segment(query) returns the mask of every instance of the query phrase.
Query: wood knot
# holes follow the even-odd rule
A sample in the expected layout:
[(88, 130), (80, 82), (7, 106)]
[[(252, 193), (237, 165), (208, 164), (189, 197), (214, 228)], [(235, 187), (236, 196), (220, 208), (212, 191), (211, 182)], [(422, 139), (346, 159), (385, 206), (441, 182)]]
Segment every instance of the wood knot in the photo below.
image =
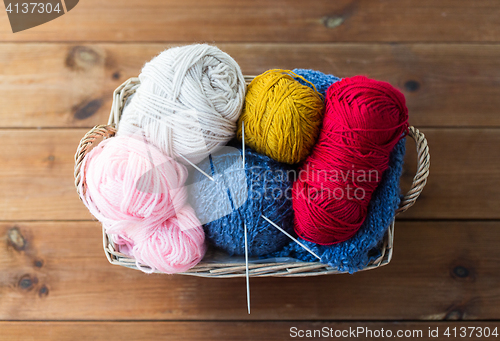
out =
[(14, 227), (8, 230), (7, 235), (7, 240), (9, 245), (13, 246), (16, 251), (21, 251), (25, 250), (26, 246), (26, 241), (18, 227)]
[(76, 71), (88, 69), (92, 67), (101, 63), (103, 58), (94, 50), (88, 47), (84, 46), (74, 46), (68, 53), (66, 60), (66, 66), (71, 69)]
[(40, 297), (44, 297), (48, 296), (49, 292), (49, 290), (47, 286), (46, 285), (42, 285), (39, 290), (38, 292), (39, 296)]
[(328, 17), (324, 17), (322, 20), (324, 26), (331, 29), (339, 26), (344, 22), (344, 18), (340, 16), (326, 16)]
[(19, 288), (23, 290), (28, 291), (32, 290), (34, 286), (38, 283), (38, 281), (37, 277), (32, 277), (32, 276), (28, 274), (24, 274), (20, 279), (18, 283)]
[(79, 120), (83, 120), (88, 118), (95, 114), (102, 106), (103, 104), (103, 100), (101, 99), (96, 99), (89, 101), (85, 101), (73, 108), (74, 112), (74, 115), (75, 119)]
[(453, 270), (454, 277), (455, 276), (459, 278), (465, 278), (469, 276), (469, 270), (466, 268), (462, 266), (456, 266)]
[(463, 260), (459, 261), (455, 262), (457, 263), (451, 265), (450, 270), (450, 276), (456, 280), (458, 281), (465, 282), (474, 282), (475, 280), (475, 273), (474, 269), (473, 264), (471, 264), (466, 260)]
[(112, 75), (112, 79), (115, 80), (119, 80), (121, 76), (121, 73), (118, 71), (114, 72)]
[(44, 263), (43, 259), (37, 258), (36, 258), (33, 263), (36, 268), (42, 268), (44, 264)]
[(457, 307), (456, 307), (452, 309), (445, 315), (444, 319), (447, 320), (463, 320), (464, 315), (464, 311), (463, 308)]
[(420, 84), (418, 81), (412, 80), (407, 80), (409, 81), (405, 82), (404, 87), (408, 92), (415, 92), (419, 90), (420, 88)]

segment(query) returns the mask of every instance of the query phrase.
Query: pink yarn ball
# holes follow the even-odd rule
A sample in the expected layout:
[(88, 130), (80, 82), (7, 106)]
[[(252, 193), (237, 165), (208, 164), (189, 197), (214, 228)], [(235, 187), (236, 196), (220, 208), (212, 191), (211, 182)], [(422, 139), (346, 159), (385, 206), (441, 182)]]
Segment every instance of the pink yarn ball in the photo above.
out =
[[(203, 229), (193, 209), (187, 205), (174, 217), (156, 226), (152, 226), (146, 229), (136, 230), (133, 236), (123, 237), (115, 239), (115, 243), (120, 245), (120, 251), (126, 254), (131, 255), (136, 259), (136, 266), (145, 272), (152, 272), (157, 269), (162, 272), (171, 274), (185, 271), (194, 266), (202, 259), (206, 251), (205, 236)], [(143, 268), (140, 263), (148, 265), (151, 269)]]
[(137, 226), (156, 225), (173, 216), (186, 203), (187, 193), (183, 185), (187, 178), (188, 173), (185, 167), (162, 153), (155, 147), (135, 137), (118, 136), (104, 140), (85, 157), (81, 170), (81, 174), (86, 184), (86, 190), (82, 200), (94, 216), (103, 223), (108, 233), (119, 233)]
[[(188, 173), (185, 167), (161, 152), (157, 148), (143, 140), (140, 136), (118, 136), (103, 141), (86, 156), (82, 164), (81, 175), (85, 182), (85, 191), (81, 182), (79, 190), (81, 199), (95, 217), (102, 223), (106, 231), (121, 248), (121, 251), (134, 257), (137, 261), (149, 266), (151, 269), (169, 273), (184, 271), (198, 263), (203, 257), (206, 250), (203, 229), (190, 206), (186, 204), (187, 194), (184, 186)], [(151, 271), (141, 268), (145, 272)]]

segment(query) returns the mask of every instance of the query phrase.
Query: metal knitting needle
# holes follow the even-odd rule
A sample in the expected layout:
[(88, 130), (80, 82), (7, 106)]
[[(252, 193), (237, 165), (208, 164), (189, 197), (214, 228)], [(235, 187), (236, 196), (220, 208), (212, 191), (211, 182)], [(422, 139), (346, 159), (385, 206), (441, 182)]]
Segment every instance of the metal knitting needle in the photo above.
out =
[(243, 162), (243, 169), (245, 169), (245, 134), (244, 125), (244, 121), (242, 121), (242, 146)]
[[(247, 230), (247, 227), (245, 223), (244, 225), (244, 229), (245, 249), (245, 256), (246, 276), (246, 280), (247, 300), (248, 314), (250, 314), (250, 295), (249, 274), (248, 252)], [(243, 165), (243, 172), (245, 169), (245, 144), (244, 125), (244, 121), (242, 121), (242, 143)]]
[(250, 314), (250, 295), (249, 276), (249, 271), (248, 252), (247, 229), (246, 224), (244, 224), (244, 228), (245, 248), (245, 254), (246, 274), (246, 284), (247, 296), (247, 300), (248, 314)]
[(210, 176), (205, 172), (198, 167), (197, 166), (182, 155), (181, 154), (177, 154), (187, 162), (201, 173), (211, 180), (211, 181), (215, 181), (213, 177)]
[(320, 260), (321, 260), (321, 258), (311, 250), (308, 248), (303, 244), (280, 227), (265, 216), (263, 215), (261, 215), (263, 218), (279, 230), (287, 236), (294, 241), (308, 252)]

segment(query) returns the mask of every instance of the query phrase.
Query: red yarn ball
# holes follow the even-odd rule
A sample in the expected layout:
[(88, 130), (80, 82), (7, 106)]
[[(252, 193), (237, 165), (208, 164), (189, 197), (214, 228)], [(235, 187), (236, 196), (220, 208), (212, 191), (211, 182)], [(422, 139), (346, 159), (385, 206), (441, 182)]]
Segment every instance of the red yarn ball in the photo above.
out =
[(330, 245), (342, 242), (353, 236), (364, 222), (371, 197), (381, 180), (383, 172), (389, 167), (389, 157), (392, 149), (408, 130), (408, 112), (403, 94), (388, 83), (367, 78), (363, 76), (357, 76), (350, 78), (346, 78), (331, 85), (327, 91), (325, 116), (318, 141), (311, 154), (306, 160), (293, 187), (293, 206), (295, 213), (295, 231), (301, 238), (322, 245)]

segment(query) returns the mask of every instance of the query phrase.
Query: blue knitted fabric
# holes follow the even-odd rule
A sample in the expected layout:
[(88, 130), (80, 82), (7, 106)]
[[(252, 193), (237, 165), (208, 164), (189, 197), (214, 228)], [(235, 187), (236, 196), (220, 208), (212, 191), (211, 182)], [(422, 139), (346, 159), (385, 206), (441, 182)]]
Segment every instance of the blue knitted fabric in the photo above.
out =
[(288, 237), (263, 219), (261, 213), (293, 234), (293, 211), (291, 198), (292, 178), (292, 167), (277, 162), (266, 156), (256, 153), (249, 148), (245, 148), (245, 170), (242, 169), (241, 147), (226, 146), (219, 152), (212, 154), (210, 158), (203, 161), (197, 166), (207, 173), (212, 175), (215, 181), (211, 181), (198, 171), (192, 169), (188, 183), (189, 201), (204, 227), (206, 237), (213, 245), (224, 250), (230, 255), (244, 255), (245, 250), (244, 235), (244, 223), (247, 227), (249, 256), (258, 256), (271, 253), (283, 248), (289, 241)]
[[(340, 80), (340, 78), (317, 71), (308, 69), (294, 69), (293, 72), (303, 77), (310, 82), (314, 84), (318, 92), (322, 94), (324, 98), (326, 96), (326, 92), (330, 85)], [(311, 87), (310, 85), (299, 78), (296, 79), (302, 84)]]
[[(402, 139), (395, 147), (391, 155), (390, 166), (384, 173), (381, 182), (374, 193), (370, 202), (366, 219), (361, 227), (355, 235), (350, 239), (344, 242), (330, 246), (322, 246), (299, 238), (300, 241), (319, 256), (321, 257), (321, 262), (329, 265), (342, 271), (353, 273), (366, 267), (369, 261), (379, 256), (380, 252), (377, 247), (394, 218), (395, 212), (400, 202), (400, 194), (399, 181), (402, 171), (403, 161), (405, 153), (405, 139)], [(317, 261), (317, 259), (294, 242), (291, 242), (280, 251), (269, 256), (278, 257), (290, 257), (305, 261)]]

